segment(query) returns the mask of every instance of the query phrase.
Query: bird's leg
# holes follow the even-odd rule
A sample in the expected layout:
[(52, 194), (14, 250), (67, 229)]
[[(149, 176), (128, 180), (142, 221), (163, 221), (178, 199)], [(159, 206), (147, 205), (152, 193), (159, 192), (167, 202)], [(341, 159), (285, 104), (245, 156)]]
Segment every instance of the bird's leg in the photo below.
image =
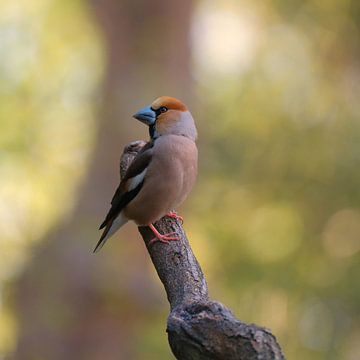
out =
[(171, 211), (165, 215), (167, 216), (167, 217), (175, 219), (180, 221), (182, 225), (184, 221), (184, 220), (182, 216), (178, 215), (175, 211)]
[(158, 241), (168, 244), (171, 241), (176, 241), (180, 240), (180, 237), (176, 236), (170, 236), (176, 234), (175, 232), (170, 233), (162, 235), (158, 231), (154, 226), (153, 224), (149, 224), (150, 229), (151, 229), (155, 236), (155, 238), (150, 241), (149, 244), (150, 245)]

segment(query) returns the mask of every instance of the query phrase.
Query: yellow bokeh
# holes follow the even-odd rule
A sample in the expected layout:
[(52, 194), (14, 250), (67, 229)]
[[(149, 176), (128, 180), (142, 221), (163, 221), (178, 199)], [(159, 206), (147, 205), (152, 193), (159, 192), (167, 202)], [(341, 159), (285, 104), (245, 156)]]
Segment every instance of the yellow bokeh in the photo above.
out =
[(261, 262), (267, 262), (278, 261), (292, 254), (297, 249), (301, 242), (302, 238), (303, 227), (301, 219), (299, 215), (294, 208), (286, 205), (277, 204), (275, 205), (270, 205), (256, 209), (253, 213), (248, 225), (248, 230), (246, 238), (246, 245), (251, 256), (255, 259)]

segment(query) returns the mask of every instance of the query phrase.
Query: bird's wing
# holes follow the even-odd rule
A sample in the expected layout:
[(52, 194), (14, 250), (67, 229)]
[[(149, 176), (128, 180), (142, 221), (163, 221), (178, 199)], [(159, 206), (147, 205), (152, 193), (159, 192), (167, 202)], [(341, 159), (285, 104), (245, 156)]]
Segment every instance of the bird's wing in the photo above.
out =
[(152, 155), (153, 153), (152, 148), (152, 144), (148, 143), (136, 157), (131, 164), (128, 169), (125, 175), (117, 189), (112, 199), (111, 203), (111, 207), (105, 219), (101, 225), (99, 229), (101, 229), (105, 227), (116, 218), (127, 204), (138, 194), (142, 187), (147, 169), (151, 161)]

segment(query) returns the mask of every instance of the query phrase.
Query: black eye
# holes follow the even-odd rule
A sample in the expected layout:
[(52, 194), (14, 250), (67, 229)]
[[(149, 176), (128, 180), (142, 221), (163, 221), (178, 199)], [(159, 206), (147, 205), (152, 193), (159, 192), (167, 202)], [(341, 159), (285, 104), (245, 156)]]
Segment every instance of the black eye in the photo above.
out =
[(164, 107), (160, 107), (159, 111), (161, 112), (159, 113), (164, 113), (169, 110), (167, 109), (169, 108), (162, 106)]

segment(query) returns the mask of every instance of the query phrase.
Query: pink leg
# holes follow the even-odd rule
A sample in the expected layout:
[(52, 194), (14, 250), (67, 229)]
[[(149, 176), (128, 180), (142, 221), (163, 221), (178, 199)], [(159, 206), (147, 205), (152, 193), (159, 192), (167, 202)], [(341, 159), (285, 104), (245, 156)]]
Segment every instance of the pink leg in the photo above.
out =
[(153, 224), (149, 224), (150, 229), (152, 230), (155, 236), (155, 238), (150, 241), (149, 244), (150, 245), (158, 241), (168, 244), (171, 241), (177, 241), (181, 239), (177, 236), (170, 236), (176, 234), (175, 232), (162, 235), (158, 231), (154, 226)]
[(171, 211), (165, 215), (168, 217), (173, 218), (180, 221), (182, 225), (184, 221), (182, 216), (179, 216), (175, 211)]

